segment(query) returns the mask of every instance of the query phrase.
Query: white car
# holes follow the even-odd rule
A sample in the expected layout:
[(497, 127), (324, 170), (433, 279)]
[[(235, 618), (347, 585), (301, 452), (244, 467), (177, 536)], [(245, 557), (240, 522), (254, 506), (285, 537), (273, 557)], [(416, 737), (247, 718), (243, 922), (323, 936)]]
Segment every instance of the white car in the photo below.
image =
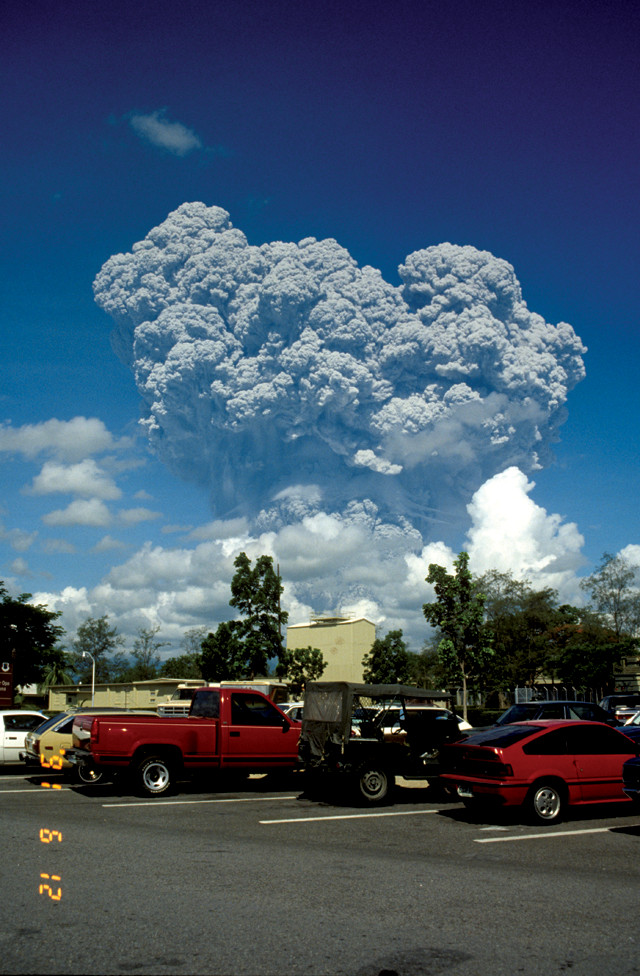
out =
[(293, 722), (301, 722), (303, 717), (304, 701), (293, 701), (291, 702), (285, 702), (277, 705), (277, 707), (287, 715)]
[(46, 721), (48, 717), (39, 711), (14, 710), (5, 710), (0, 712), (0, 764), (21, 763), (20, 753), (24, 751), (26, 735)]
[[(406, 705), (406, 711), (407, 715), (416, 714), (437, 719), (453, 719), (457, 721), (459, 730), (465, 732), (472, 729), (471, 725), (452, 711), (443, 707), (434, 705)], [(384, 716), (382, 730), (385, 738), (393, 740), (397, 737), (405, 737), (406, 733), (402, 725), (403, 714), (401, 708), (393, 708), (388, 710)]]

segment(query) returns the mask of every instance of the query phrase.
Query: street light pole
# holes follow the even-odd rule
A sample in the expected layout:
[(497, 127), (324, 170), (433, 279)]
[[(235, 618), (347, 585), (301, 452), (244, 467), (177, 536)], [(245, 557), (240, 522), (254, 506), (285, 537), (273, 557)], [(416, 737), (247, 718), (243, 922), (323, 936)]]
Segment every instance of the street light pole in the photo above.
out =
[(89, 657), (92, 661), (92, 689), (91, 706), (94, 707), (95, 689), (95, 660), (93, 656), (90, 652), (83, 650), (82, 653), (82, 658)]

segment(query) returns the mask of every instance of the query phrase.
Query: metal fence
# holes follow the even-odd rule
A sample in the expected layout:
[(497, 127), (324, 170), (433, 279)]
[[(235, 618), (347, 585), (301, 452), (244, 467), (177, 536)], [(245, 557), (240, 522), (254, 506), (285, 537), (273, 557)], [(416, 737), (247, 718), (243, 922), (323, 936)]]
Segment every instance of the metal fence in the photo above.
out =
[(538, 685), (534, 686), (518, 687), (514, 689), (514, 703), (518, 704), (533, 701), (582, 701), (592, 703), (598, 703), (605, 692), (601, 689), (577, 689), (571, 686), (559, 685)]

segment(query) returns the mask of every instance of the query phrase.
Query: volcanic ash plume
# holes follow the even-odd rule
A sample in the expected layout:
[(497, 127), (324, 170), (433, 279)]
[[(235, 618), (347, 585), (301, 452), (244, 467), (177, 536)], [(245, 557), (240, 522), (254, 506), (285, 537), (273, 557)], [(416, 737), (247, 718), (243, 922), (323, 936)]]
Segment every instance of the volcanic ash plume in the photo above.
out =
[(567, 392), (583, 377), (582, 344), (569, 324), (552, 325), (528, 309), (511, 264), (475, 247), (440, 244), (410, 254), (399, 268), (401, 284), (393, 287), (374, 267), (361, 267), (334, 239), (250, 246), (224, 209), (186, 202), (126, 254), (115, 255), (104, 264), (94, 284), (97, 303), (115, 320), (114, 349), (131, 366), (146, 410), (142, 421), (154, 450), (178, 474), (209, 487), (215, 515), (274, 513), (283, 498), (298, 505), (313, 497), (315, 509), (346, 510), (351, 503), (371, 500), (383, 518), (424, 528), (436, 510), (455, 521), (482, 482), (511, 465), (529, 473), (546, 463), (563, 417)]

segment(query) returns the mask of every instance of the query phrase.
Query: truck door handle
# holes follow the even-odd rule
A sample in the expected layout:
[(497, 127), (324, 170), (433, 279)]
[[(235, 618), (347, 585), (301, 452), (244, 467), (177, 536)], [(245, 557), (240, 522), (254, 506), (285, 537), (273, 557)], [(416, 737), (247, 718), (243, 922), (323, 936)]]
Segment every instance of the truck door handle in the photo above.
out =
[(240, 732), (238, 731), (230, 731), (229, 735), (231, 736), (229, 737), (238, 737), (240, 736)]

